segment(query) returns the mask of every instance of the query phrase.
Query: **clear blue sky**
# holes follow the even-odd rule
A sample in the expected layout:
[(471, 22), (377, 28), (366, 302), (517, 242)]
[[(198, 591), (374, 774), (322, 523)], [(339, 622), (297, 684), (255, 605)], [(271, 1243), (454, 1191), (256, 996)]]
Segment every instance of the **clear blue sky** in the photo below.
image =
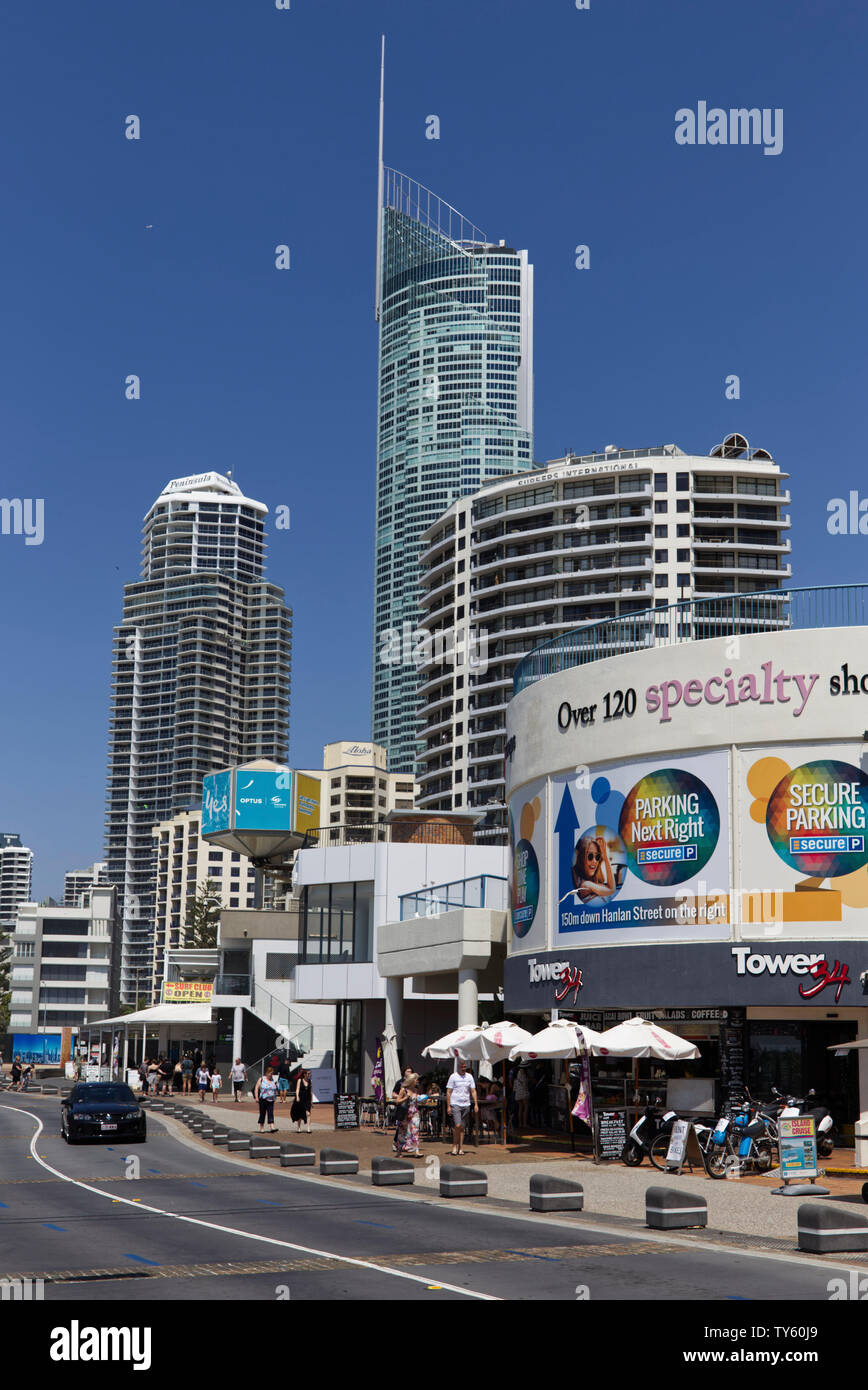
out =
[[(379, 32), (388, 33), (386, 161), (423, 182), (495, 238), (529, 249), (536, 271), (536, 457), (672, 441), (703, 454), (735, 427), (792, 473), (794, 584), (864, 580), (867, 537), (833, 538), (825, 531), (827, 498), (868, 486), (865, 465), (865, 60), (868, 14), (862, 4), (801, 0), (736, 0), (715, 7), (692, 0), (596, 0), (582, 13), (568, 0), (295, 0), (287, 13), (268, 0), (43, 1), (6, 8), (0, 26), (2, 241), (2, 496), (45, 499), (46, 535), (41, 547), (0, 535), (2, 767), (0, 830), (19, 830), (36, 855), (36, 895), (61, 892), (63, 871), (101, 857), (112, 626), (121, 615), (122, 585), (138, 575), (141, 518), (168, 478), (207, 469), (230, 470), (251, 496), (291, 507), (291, 531), (271, 533), (268, 572), (295, 610), (290, 759), (317, 766), (324, 740), (369, 736), (376, 380), (373, 304)], [(784, 108), (784, 152), (766, 157), (758, 147), (678, 147), (674, 138), (676, 109), (707, 105)], [(274, 270), (274, 246), (291, 245), (292, 270)], [(126, 374), (141, 375), (142, 400), (124, 400)], [(724, 400), (726, 374), (741, 376), (741, 401)], [(576, 244), (591, 245), (591, 270), (574, 269)], [(141, 117), (141, 141), (124, 139), (126, 115)], [(441, 140), (425, 139), (427, 115), (440, 116)]]

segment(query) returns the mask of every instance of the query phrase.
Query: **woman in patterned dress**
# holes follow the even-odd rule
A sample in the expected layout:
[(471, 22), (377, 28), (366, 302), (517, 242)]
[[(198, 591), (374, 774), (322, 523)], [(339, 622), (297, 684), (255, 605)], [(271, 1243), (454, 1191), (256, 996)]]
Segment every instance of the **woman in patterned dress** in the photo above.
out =
[(407, 1104), (406, 1113), (398, 1125), (394, 1150), (398, 1155), (418, 1157), (423, 1156), (419, 1148), (419, 1139), (420, 1119), (417, 1102), (420, 1098), (418, 1093), (419, 1075), (414, 1072), (406, 1077), (396, 1099), (398, 1105)]

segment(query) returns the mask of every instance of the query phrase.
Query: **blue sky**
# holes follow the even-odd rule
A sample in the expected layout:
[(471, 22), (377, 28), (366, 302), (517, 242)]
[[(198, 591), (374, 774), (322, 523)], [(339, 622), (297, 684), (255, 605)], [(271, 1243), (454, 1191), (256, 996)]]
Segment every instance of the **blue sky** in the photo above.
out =
[[(0, 24), (3, 336), (1, 495), (46, 500), (43, 545), (0, 535), (2, 767), (0, 829), (19, 830), (36, 853), (36, 895), (61, 892), (63, 871), (101, 858), (111, 643), (125, 583), (138, 575), (141, 518), (169, 477), (228, 468), (251, 496), (291, 507), (291, 530), (270, 533), (268, 573), (294, 608), (291, 762), (318, 766), (323, 741), (369, 736), (376, 381), (373, 305), (379, 33), (387, 31), (386, 161), (435, 190), (494, 238), (528, 249), (535, 267), (536, 458), (673, 441), (703, 454), (735, 427), (792, 473), (794, 584), (861, 581), (868, 538), (827, 535), (826, 501), (860, 487), (864, 493), (866, 130), (864, 67), (868, 21), (863, 5), (786, 0), (706, 6), (691, 0), (592, 0), (587, 12), (564, 0), (293, 0), (288, 12), (268, 0), (148, 0), (148, 4), (41, 2), (7, 9)], [(784, 109), (784, 151), (675, 144), (675, 111), (698, 103)], [(274, 245), (290, 244), (292, 270), (274, 270)], [(142, 400), (124, 400), (126, 374), (141, 376)], [(724, 399), (726, 374), (740, 375), (741, 400)], [(591, 246), (591, 269), (576, 271), (574, 247)], [(141, 117), (142, 139), (123, 138), (128, 114)], [(427, 115), (440, 116), (441, 140), (425, 139)]]

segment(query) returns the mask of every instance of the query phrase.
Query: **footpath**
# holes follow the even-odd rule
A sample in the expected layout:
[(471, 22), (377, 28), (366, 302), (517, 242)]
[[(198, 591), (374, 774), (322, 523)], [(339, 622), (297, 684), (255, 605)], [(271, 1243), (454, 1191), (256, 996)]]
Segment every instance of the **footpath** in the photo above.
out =
[[(488, 1200), (516, 1210), (528, 1210), (529, 1179), (534, 1175), (557, 1176), (583, 1184), (585, 1214), (632, 1228), (645, 1222), (645, 1193), (650, 1186), (663, 1186), (700, 1195), (708, 1205), (708, 1236), (716, 1232), (733, 1238), (739, 1245), (791, 1250), (795, 1247), (797, 1208), (809, 1198), (776, 1196), (771, 1191), (782, 1183), (777, 1169), (766, 1175), (713, 1181), (699, 1169), (679, 1175), (662, 1173), (646, 1161), (635, 1169), (618, 1162), (595, 1164), (588, 1156), (570, 1152), (569, 1145), (553, 1144), (543, 1136), (531, 1136), (505, 1146), (490, 1142), (474, 1145), (465, 1143), (466, 1157), (454, 1158), (448, 1142), (422, 1139), (423, 1156), (412, 1161), (417, 1169), (414, 1187), (398, 1189), (403, 1193), (437, 1196), (440, 1164), (458, 1164), (484, 1171), (488, 1177)], [(296, 1143), (315, 1149), (334, 1148), (359, 1156), (359, 1176), (341, 1180), (370, 1187), (371, 1158), (392, 1155), (392, 1133), (368, 1128), (334, 1131), (332, 1106), (314, 1106), (311, 1133), (298, 1133), (289, 1116), (289, 1104), (275, 1106), (276, 1141)], [(258, 1106), (250, 1101), (238, 1103), (223, 1098), (217, 1105), (208, 1100), (200, 1107), (210, 1118), (244, 1133), (258, 1133)], [(867, 1217), (868, 1210), (861, 1196), (862, 1177), (828, 1176), (817, 1180), (831, 1192), (817, 1201), (853, 1205)], [(828, 1161), (829, 1167), (846, 1168), (853, 1164), (853, 1150), (838, 1150)], [(190, 1137), (190, 1141), (213, 1150), (212, 1143)], [(847, 1262), (868, 1260), (868, 1256), (848, 1255)], [(200, 1108), (197, 1098), (186, 1098), (196, 1110)]]

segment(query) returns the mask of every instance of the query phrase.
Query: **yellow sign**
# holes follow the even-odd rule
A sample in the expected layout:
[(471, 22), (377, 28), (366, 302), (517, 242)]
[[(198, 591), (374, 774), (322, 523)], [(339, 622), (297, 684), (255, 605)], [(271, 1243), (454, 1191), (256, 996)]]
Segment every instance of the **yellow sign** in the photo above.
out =
[(296, 801), (295, 830), (301, 833), (314, 829), (318, 829), (320, 825), (320, 783), (319, 779), (301, 774), (296, 774)]
[(213, 981), (177, 981), (163, 983), (163, 1002), (182, 1003), (200, 1003), (209, 1002), (213, 993)]

